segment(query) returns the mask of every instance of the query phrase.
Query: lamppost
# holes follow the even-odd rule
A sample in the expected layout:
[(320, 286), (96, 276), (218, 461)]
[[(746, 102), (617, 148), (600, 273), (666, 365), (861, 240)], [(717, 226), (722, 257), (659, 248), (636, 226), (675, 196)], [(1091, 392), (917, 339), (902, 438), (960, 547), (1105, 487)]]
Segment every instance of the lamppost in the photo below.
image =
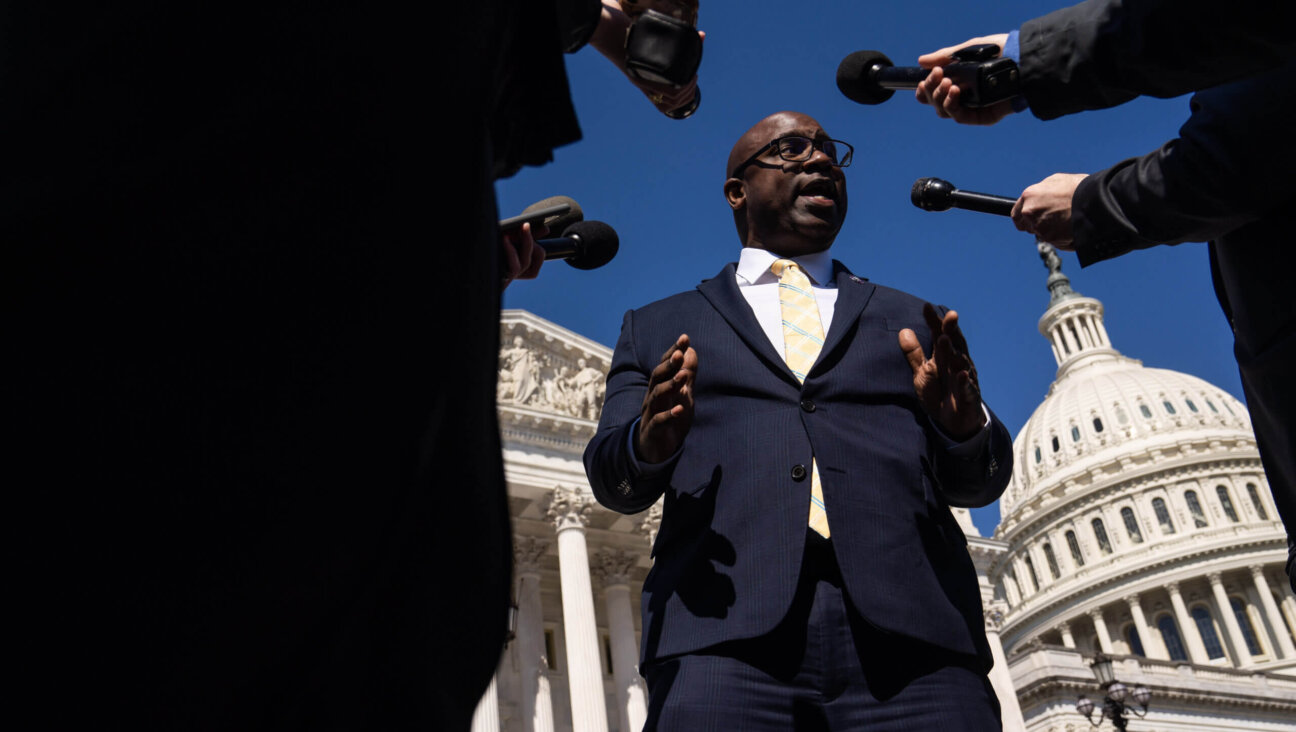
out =
[(1128, 687), (1115, 679), (1111, 658), (1099, 651), (1090, 666), (1105, 695), (1103, 706), (1094, 720), (1095, 703), (1083, 695), (1079, 696), (1076, 705), (1076, 710), (1087, 718), (1094, 727), (1100, 726), (1104, 718), (1110, 719), (1117, 730), (1125, 731), (1128, 723), (1127, 714), (1132, 714), (1140, 718), (1146, 715), (1151, 696), (1151, 691), (1141, 684), (1132, 691), (1133, 701), (1139, 705), (1137, 709), (1126, 701), (1131, 693)]

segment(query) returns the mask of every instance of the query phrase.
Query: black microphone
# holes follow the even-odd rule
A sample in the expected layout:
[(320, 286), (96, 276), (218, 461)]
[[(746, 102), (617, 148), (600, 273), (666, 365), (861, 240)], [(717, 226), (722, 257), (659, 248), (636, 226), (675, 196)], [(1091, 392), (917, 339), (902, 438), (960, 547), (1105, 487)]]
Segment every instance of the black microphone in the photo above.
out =
[[(1001, 50), (995, 44), (978, 44), (954, 51), (955, 62), (942, 67), (945, 76), (960, 88), (960, 105), (971, 108), (986, 107), (1019, 94), (1019, 77), (1016, 63), (1010, 59), (997, 56)], [(896, 67), (886, 55), (878, 51), (864, 50), (850, 54), (842, 60), (837, 71), (836, 84), (845, 96), (858, 103), (872, 105), (886, 101), (893, 95), (895, 89), (915, 89), (927, 76), (930, 70), (919, 67)]]
[(927, 211), (944, 211), (954, 207), (969, 210), (1006, 216), (1010, 215), (1017, 199), (956, 189), (950, 182), (941, 179), (929, 177), (916, 180), (911, 190), (911, 200), (915, 206)]
[(545, 260), (565, 259), (570, 266), (583, 270), (591, 270), (602, 266), (613, 259), (619, 248), (619, 237), (611, 226), (599, 221), (582, 221), (569, 225), (561, 237), (538, 240), (537, 242), (545, 251)]

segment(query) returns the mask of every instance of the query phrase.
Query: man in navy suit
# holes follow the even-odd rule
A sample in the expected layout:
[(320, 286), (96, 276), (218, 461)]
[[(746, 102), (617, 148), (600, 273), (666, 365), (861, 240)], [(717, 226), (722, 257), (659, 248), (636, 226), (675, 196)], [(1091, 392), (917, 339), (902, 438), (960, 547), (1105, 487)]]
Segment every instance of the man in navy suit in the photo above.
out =
[[(763, 119), (739, 139), (729, 157), (724, 188), (743, 247), (740, 260), (692, 290), (627, 313), (610, 371), (602, 420), (584, 456), (594, 494), (604, 505), (625, 513), (639, 512), (665, 496), (653, 567), (643, 589), (642, 670), (651, 687), (648, 729), (914, 729), (999, 730), (998, 705), (986, 676), (990, 662), (977, 581), (962, 532), (948, 506), (982, 506), (998, 498), (1012, 473), (1010, 435), (982, 403), (972, 362), (955, 313), (855, 276), (827, 253), (847, 213), (844, 168), (852, 151), (805, 114), (782, 112)], [(795, 353), (807, 342), (815, 344), (802, 374)], [(788, 315), (797, 304), (809, 307), (811, 324)]]

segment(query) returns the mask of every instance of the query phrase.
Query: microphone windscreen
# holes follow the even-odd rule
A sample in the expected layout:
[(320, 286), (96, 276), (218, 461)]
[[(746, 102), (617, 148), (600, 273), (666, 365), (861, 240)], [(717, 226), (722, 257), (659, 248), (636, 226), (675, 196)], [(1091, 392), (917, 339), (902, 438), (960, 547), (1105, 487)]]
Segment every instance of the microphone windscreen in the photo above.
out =
[(894, 94), (894, 90), (882, 87), (873, 79), (870, 72), (874, 66), (889, 67), (893, 66), (891, 60), (884, 54), (878, 51), (862, 50), (850, 54), (841, 61), (837, 71), (836, 82), (839, 89), (846, 97), (860, 104), (878, 104), (887, 100)]
[(612, 227), (600, 221), (581, 221), (573, 224), (564, 232), (564, 236), (577, 238), (580, 242), (578, 253), (565, 261), (576, 269), (590, 270), (603, 266), (614, 258), (619, 248), (619, 237)]
[(947, 181), (932, 177), (927, 177), (916, 180), (911, 189), (911, 201), (915, 206), (928, 211), (941, 211), (948, 210), (952, 205), (951, 197), (955, 188)]
[(547, 237), (557, 237), (562, 236), (568, 227), (577, 222), (583, 221), (583, 212), (579, 204), (570, 197), (560, 195), (547, 198), (532, 204), (522, 211), (524, 215), (530, 212), (564, 204), (569, 205), (568, 213), (546, 217), (543, 223), (548, 229)]

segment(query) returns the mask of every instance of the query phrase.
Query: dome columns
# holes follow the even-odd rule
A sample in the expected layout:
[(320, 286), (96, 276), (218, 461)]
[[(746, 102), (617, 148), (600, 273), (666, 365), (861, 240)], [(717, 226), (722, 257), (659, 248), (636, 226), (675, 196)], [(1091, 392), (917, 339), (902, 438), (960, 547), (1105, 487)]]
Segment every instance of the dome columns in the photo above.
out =
[(1092, 621), (1098, 641), (1100, 650), (1104, 653), (1109, 654), (1114, 653), (1110, 633), (1101, 608), (1090, 610), (1088, 614)]
[(1169, 656), (1160, 637), (1159, 633), (1154, 634), (1148, 624), (1141, 604), (1139, 595), (1135, 593), (1124, 598), (1129, 608), (1139, 638), (1148, 657), (1159, 660), (1168, 660)]
[(1282, 659), (1289, 659), (1296, 658), (1296, 648), (1291, 637), (1285, 630), (1284, 621), (1277, 605), (1274, 601), (1273, 593), (1264, 574), (1264, 568), (1260, 565), (1251, 565), (1249, 569), (1268, 622), (1277, 637), (1280, 652)]
[(1195, 622), (1189, 614), (1181, 593), (1178, 582), (1169, 582), (1165, 586), (1170, 595), (1171, 603), (1174, 610), (1175, 618), (1180, 630), (1180, 634), (1187, 644), (1190, 658), (1193, 663), (1205, 665), (1211, 663), (1204, 644)]
[(1234, 651), (1236, 665), (1241, 668), (1251, 667), (1254, 662), (1246, 643), (1223, 584), (1221, 572), (1211, 572), (1207, 576), (1216, 605)]

